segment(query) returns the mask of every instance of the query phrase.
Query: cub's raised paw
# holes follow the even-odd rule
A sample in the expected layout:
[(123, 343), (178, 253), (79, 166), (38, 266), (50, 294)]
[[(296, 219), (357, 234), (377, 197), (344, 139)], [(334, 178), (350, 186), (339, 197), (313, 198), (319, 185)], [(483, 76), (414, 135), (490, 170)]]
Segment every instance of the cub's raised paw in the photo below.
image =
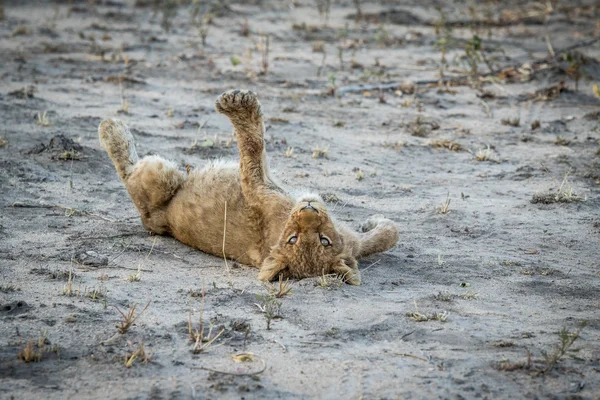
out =
[(217, 112), (224, 114), (231, 118), (256, 118), (262, 115), (260, 102), (258, 100), (256, 93), (248, 90), (243, 90), (235, 89), (222, 93), (217, 100), (215, 105)]
[(360, 227), (360, 231), (364, 233), (372, 230), (382, 221), (388, 220), (381, 214), (377, 214), (368, 218)]

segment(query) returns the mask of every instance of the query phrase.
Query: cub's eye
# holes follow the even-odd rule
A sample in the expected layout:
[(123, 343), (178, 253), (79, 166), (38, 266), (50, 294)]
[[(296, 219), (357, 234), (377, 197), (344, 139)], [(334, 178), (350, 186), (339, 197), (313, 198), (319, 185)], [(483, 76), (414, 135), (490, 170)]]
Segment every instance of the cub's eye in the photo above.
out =
[(323, 246), (328, 247), (326, 246), (331, 246), (331, 241), (327, 238), (323, 236), (321, 236), (320, 241)]
[(292, 236), (288, 238), (287, 242), (288, 244), (292, 244), (292, 245), (296, 243), (298, 238), (296, 235), (292, 235)]

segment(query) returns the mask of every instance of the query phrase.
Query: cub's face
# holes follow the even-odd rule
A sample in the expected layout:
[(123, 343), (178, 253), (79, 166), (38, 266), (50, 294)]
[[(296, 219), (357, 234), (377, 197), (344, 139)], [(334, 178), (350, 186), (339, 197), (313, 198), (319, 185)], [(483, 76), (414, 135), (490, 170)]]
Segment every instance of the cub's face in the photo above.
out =
[(361, 281), (356, 261), (345, 247), (343, 237), (338, 233), (321, 200), (315, 197), (298, 201), (286, 223), (278, 243), (272, 250), (270, 256), (264, 261), (259, 274), (259, 279), (267, 281), (277, 278), (281, 274), (285, 278), (302, 278), (333, 274), (341, 275), (347, 283), (358, 285)]

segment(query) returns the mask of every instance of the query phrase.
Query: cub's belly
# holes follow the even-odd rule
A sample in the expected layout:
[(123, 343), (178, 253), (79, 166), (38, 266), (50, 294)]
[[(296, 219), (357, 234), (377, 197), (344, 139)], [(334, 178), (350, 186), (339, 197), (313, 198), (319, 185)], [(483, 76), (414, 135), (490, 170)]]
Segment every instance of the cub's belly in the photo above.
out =
[(260, 242), (260, 232), (242, 193), (238, 174), (232, 171), (225, 171), (204, 173), (200, 172), (191, 174), (168, 205), (167, 216), (171, 232), (175, 238), (188, 245), (210, 254), (235, 260), (243, 264), (259, 266), (261, 261), (261, 251), (257, 246)]

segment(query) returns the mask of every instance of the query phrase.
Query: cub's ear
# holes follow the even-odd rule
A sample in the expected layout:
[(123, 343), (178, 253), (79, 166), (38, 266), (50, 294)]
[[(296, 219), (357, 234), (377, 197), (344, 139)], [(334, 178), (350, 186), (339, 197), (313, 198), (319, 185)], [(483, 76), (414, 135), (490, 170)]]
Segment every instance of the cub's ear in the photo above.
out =
[(333, 266), (333, 272), (341, 276), (346, 283), (352, 285), (360, 285), (361, 281), (360, 272), (358, 268), (356, 259), (350, 255), (344, 255), (339, 259), (338, 263)]
[(264, 260), (259, 272), (258, 278), (259, 280), (268, 282), (274, 280), (278, 275), (284, 271), (288, 267), (284, 263), (280, 262), (273, 256), (269, 256)]

